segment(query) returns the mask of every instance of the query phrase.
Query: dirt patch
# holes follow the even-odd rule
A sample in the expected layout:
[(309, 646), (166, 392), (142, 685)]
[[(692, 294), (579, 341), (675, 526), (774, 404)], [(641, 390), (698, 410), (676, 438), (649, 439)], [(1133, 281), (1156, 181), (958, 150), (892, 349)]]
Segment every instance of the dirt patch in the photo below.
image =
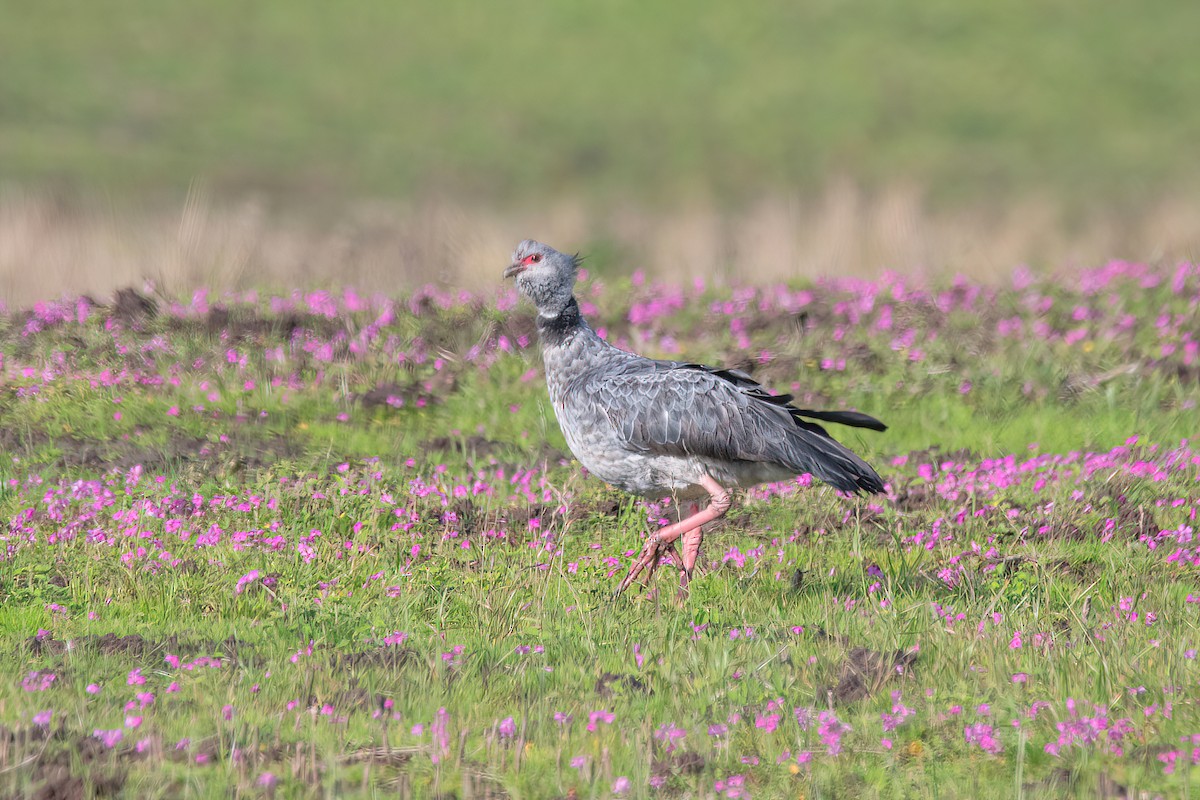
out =
[(531, 452), (524, 446), (512, 443), (502, 442), (475, 435), (464, 437), (439, 436), (422, 442), (420, 446), (423, 452), (432, 452), (439, 451), (451, 453), (460, 453), (476, 460), (511, 456), (518, 452), (523, 453), (526, 460), (524, 465), (513, 465), (528, 467), (530, 463), (539, 463), (544, 462), (555, 463), (572, 458), (569, 454), (543, 443), (535, 450)]
[(41, 429), (33, 428), (28, 429), (15, 425), (10, 426), (0, 426), (0, 452), (15, 455), (25, 455), (43, 446), (50, 441), (50, 437)]
[[(65, 767), (54, 767), (42, 770), (41, 782), (29, 797), (35, 800), (81, 800), (86, 797), (83, 779), (70, 773)], [(9, 795), (14, 798), (19, 795)]]
[(542, 523), (548, 522), (553, 513), (553, 509), (541, 504), (533, 504), (535, 505), (506, 507), (502, 512), (502, 523), (514, 541), (521, 541), (525, 540), (524, 534), (529, 531), (530, 520), (537, 519)]
[(247, 645), (232, 636), (222, 641), (193, 642), (181, 641), (176, 635), (156, 640), (145, 638), (137, 634), (120, 635), (109, 633), (102, 635), (87, 635), (73, 639), (58, 639), (51, 636), (27, 638), (26, 643), (30, 655), (37, 657), (62, 655), (68, 652), (89, 652), (109, 656), (123, 656), (137, 659), (160, 658), (168, 653), (176, 655), (182, 659), (200, 656), (218, 656), (243, 660), (251, 654)]
[(790, 590), (795, 593), (801, 592), (805, 588), (808, 571), (797, 567), (793, 572), (789, 581)]
[(880, 690), (888, 681), (904, 672), (918, 658), (915, 650), (899, 650), (888, 653), (879, 653), (859, 646), (850, 650), (838, 670), (838, 680), (835, 686), (827, 690), (837, 703), (844, 704), (856, 702), (868, 698)]
[(569, 520), (577, 520), (586, 519), (593, 516), (598, 516), (610, 518), (619, 516), (623, 506), (621, 502), (614, 497), (606, 497), (591, 502), (573, 503), (568, 507), (567, 516)]
[(131, 287), (125, 287), (117, 290), (114, 294), (112, 303), (105, 308), (109, 318), (121, 323), (123, 327), (139, 329), (147, 322), (154, 319), (158, 316), (158, 303), (153, 299)]
[(80, 800), (84, 798), (115, 797), (121, 794), (127, 780), (127, 770), (119, 768), (90, 770), (87, 778), (91, 790), (86, 792), (87, 786), (82, 778), (71, 773), (69, 767), (62, 765), (55, 765), (40, 770), (43, 777), (40, 785), (31, 796), (36, 800)]
[[(40, 728), (25, 732), (26, 752), (6, 752), (9, 762), (22, 764), (30, 780), (31, 788), (3, 796), (7, 798), (35, 798), (39, 800), (80, 800), (84, 798), (111, 797), (120, 795), (126, 783), (127, 771), (114, 763), (116, 759), (128, 753), (109, 751), (96, 737), (79, 734), (71, 735), (61, 728), (49, 734)], [(72, 770), (80, 763), (86, 771), (87, 779)]]
[(623, 687), (624, 691), (648, 694), (654, 693), (647, 683), (632, 675), (623, 675), (609, 672), (605, 672), (597, 679), (594, 689), (595, 693), (602, 698), (611, 698), (618, 687)]
[(55, 446), (61, 452), (51, 465), (65, 469), (87, 469), (101, 471), (116, 469), (124, 471), (138, 465), (148, 472), (160, 472), (182, 463), (198, 463), (209, 469), (218, 464), (230, 471), (261, 468), (301, 456), (304, 451), (300, 443), (287, 437), (254, 438), (231, 436), (228, 443), (212, 443), (206, 439), (174, 434), (165, 444), (147, 445), (132, 441), (110, 440), (99, 441), (62, 437), (55, 440)]
[(160, 647), (164, 648), (169, 647), (171, 643), (153, 643), (141, 636), (136, 634), (120, 636), (110, 633), (95, 637), (84, 637), (91, 640), (84, 642), (86, 648), (95, 650), (103, 655), (114, 655), (118, 654), (127, 655), (145, 656)]
[(377, 385), (368, 391), (355, 395), (351, 399), (356, 401), (365, 409), (384, 408), (395, 405), (402, 401), (406, 406), (416, 400), (418, 394), (414, 385), (405, 386), (394, 382), (385, 382)]
[(938, 498), (931, 490), (928, 484), (923, 482), (911, 481), (906, 482), (895, 488), (895, 499), (892, 504), (897, 509), (908, 512), (915, 511), (934, 506), (939, 502)]
[(492, 456), (499, 450), (508, 450), (513, 446), (477, 435), (472, 435), (464, 437), (439, 436), (422, 442), (423, 449), (476, 455), (486, 457)]
[[(1043, 778), (1035, 782), (1022, 784), (1026, 793), (1036, 796), (1046, 796), (1059, 797), (1068, 796), (1080, 791), (1086, 785), (1080, 776), (1068, 769), (1062, 768), (1054, 768)], [(1085, 794), (1103, 800), (1129, 800), (1136, 796), (1151, 800), (1161, 800), (1162, 795), (1143, 793), (1136, 795), (1126, 786), (1116, 780), (1108, 773), (1103, 771), (1097, 774), (1094, 792)]]
[(352, 653), (338, 654), (332, 661), (334, 669), (384, 668), (382, 669), (398, 670), (409, 664), (418, 661), (418, 654), (411, 648), (387, 646)]
[[(446, 395), (452, 394), (459, 388), (458, 377), (453, 370), (446, 368), (436, 373), (429, 380), (419, 381), (415, 378), (406, 384), (391, 382), (380, 383), (365, 392), (350, 395), (350, 401), (359, 403), (365, 410), (382, 409), (386, 411), (402, 408), (410, 408), (423, 402), (430, 403), (441, 403)], [(450, 449), (449, 443), (455, 440), (443, 437), (447, 445), (438, 449)], [(457, 450), (462, 451), (461, 445)]]
[(342, 321), (318, 315), (294, 311), (277, 315), (261, 313), (257, 308), (237, 306), (231, 309), (221, 305), (214, 305), (204, 317), (194, 318), (171, 317), (169, 324), (170, 330), (191, 334), (202, 333), (212, 336), (221, 336), (228, 342), (249, 341), (261, 343), (271, 340), (288, 340), (300, 333), (307, 332), (318, 337), (328, 339), (346, 331), (345, 325)]
[(340, 757), (340, 760), (346, 763), (366, 763), (399, 767), (406, 765), (416, 755), (423, 752), (423, 748), (415, 747), (406, 748), (375, 746), (377, 747), (361, 748), (350, 752)]
[(652, 760), (651, 767), (652, 775), (663, 777), (674, 775), (696, 775), (702, 773), (706, 765), (706, 761), (699, 753), (691, 752), (677, 752)]
[(62, 640), (49, 636), (41, 638), (31, 636), (27, 641), (27, 647), (33, 656), (58, 655), (74, 650), (97, 652), (104, 655), (129, 655), (140, 658), (154, 652), (168, 652), (179, 644), (174, 637), (158, 642), (152, 642), (137, 634), (121, 636), (111, 633), (100, 636), (88, 635), (76, 639)]
[(352, 678), (345, 689), (333, 695), (330, 702), (337, 714), (343, 714), (349, 709), (360, 709), (384, 712), (387, 698), (380, 694), (371, 692), (359, 685), (357, 679)]
[(1104, 570), (1103, 566), (1091, 561), (1072, 561), (1065, 559), (1058, 559), (1050, 563), (1051, 568), (1081, 584), (1086, 585), (1098, 580)]
[(1117, 515), (1117, 529), (1126, 532), (1129, 540), (1135, 541), (1145, 537), (1152, 537), (1157, 535), (1160, 529), (1152, 513), (1147, 513), (1145, 507), (1140, 504), (1133, 506), (1127, 504), (1121, 508)]

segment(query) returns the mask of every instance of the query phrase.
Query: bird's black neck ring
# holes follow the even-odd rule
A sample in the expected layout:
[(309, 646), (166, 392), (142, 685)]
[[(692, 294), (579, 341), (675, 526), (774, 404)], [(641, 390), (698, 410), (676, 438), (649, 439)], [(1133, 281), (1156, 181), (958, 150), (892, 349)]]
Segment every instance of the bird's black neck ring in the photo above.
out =
[(559, 343), (582, 325), (582, 317), (576, 299), (572, 296), (567, 304), (557, 315), (551, 316), (539, 313), (537, 317), (537, 328), (544, 342), (551, 344)]

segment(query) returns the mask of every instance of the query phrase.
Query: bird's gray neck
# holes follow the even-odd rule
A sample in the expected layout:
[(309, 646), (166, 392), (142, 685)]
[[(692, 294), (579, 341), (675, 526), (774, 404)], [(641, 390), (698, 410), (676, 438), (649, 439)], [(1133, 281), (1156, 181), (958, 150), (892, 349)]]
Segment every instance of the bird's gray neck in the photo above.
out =
[(537, 326), (540, 338), (543, 346), (557, 346), (564, 343), (580, 330), (587, 327), (581, 315), (577, 301), (572, 295), (564, 308), (556, 314), (548, 314), (544, 311), (539, 311), (537, 318)]

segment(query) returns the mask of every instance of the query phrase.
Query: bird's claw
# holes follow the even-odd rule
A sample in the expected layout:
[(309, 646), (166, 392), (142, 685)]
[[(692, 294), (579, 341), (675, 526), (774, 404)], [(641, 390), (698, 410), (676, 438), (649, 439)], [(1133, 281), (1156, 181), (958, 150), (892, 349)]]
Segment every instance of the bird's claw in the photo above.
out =
[(652, 577), (664, 556), (669, 556), (674, 564), (680, 568), (680, 586), (678, 598), (681, 602), (688, 597), (688, 585), (692, 576), (693, 569), (687, 563), (689, 543), (685, 542), (684, 554), (682, 558), (674, 541), (665, 541), (657, 534), (652, 534), (647, 540), (642, 552), (631, 566), (627, 574), (614, 592), (613, 599), (619, 598), (628, 587), (646, 570), (645, 582), (648, 587)]
[(655, 571), (663, 554), (674, 550), (673, 542), (664, 544), (659, 534), (652, 534), (647, 540), (641, 553), (631, 566), (628, 573), (618, 586), (614, 593), (614, 599), (620, 596), (638, 577), (648, 566), (647, 583)]

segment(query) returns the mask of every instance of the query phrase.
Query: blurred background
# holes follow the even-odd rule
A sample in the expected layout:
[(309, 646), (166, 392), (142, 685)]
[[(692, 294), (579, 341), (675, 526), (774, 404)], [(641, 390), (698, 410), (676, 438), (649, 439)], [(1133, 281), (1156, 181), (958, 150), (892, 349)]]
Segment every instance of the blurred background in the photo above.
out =
[(713, 2), (552, 2), (548, 0), (326, 3), (307, 0), (67, 3), (0, 0), (0, 298), (9, 304), (149, 282), (163, 291), (349, 284), (368, 290), (398, 291), (426, 282), (482, 289), (497, 283), (515, 241), (528, 236), (591, 253), (593, 271), (643, 271), (672, 280), (773, 280), (829, 274), (950, 273), (1006, 278), (1017, 265), (1054, 269), (1120, 259), (1200, 258), (1200, 68), (1196, 67), (1200, 6), (1195, 0), (1144, 0), (1138, 3), (1019, 0)]

